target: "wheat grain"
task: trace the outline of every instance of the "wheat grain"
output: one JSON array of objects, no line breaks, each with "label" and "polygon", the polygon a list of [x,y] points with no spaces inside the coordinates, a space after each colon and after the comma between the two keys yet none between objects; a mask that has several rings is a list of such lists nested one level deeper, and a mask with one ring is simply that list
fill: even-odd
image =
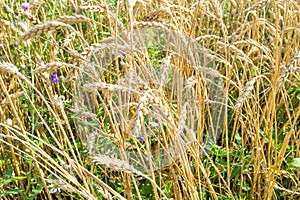
[{"label": "wheat grain", "polygon": [[6,62],[1,62],[0,65],[0,72],[3,73],[8,73],[15,74],[19,72],[18,68],[14,65],[10,63]]},{"label": "wheat grain", "polygon": [[256,3],[250,7],[244,10],[243,9],[243,13],[245,13],[245,14],[251,11],[257,9],[255,8],[260,8],[264,6],[268,6],[271,1],[269,0],[262,0]]},{"label": "wheat grain", "polygon": [[170,54],[168,57],[163,60],[163,64],[161,65],[163,65],[160,72],[160,78],[159,76],[160,84],[159,82],[161,88],[164,84],[166,80],[168,73],[169,66],[171,61],[171,59],[173,55],[174,54]]},{"label": "wheat grain", "polygon": [[297,67],[297,64],[299,64],[300,56],[300,50],[291,60],[289,64],[283,67],[282,66],[283,70],[279,77],[278,76],[277,84],[279,87],[283,86],[284,83],[287,79],[289,75],[300,69],[300,67]]},{"label": "wheat grain", "polygon": [[43,24],[40,24],[35,26],[30,30],[27,32],[16,41],[15,44],[18,45],[21,41],[25,41],[35,36],[38,36],[45,32],[47,32],[53,30],[65,28],[69,29],[73,31],[75,31],[73,27],[68,24],[63,23],[58,21],[50,21]]},{"label": "wheat grain", "polygon": [[106,155],[99,155],[95,156],[90,156],[91,162],[95,162],[93,163],[104,165],[114,170],[121,171],[128,173],[132,173],[141,174],[141,172],[140,172],[133,167],[135,166],[130,165],[128,161],[124,160],[119,160],[121,159],[111,157]]},{"label": "wheat grain", "polygon": [[176,28],[170,24],[169,25],[163,24],[165,23],[153,22],[134,22],[133,25],[134,28],[157,28],[163,30],[168,30],[166,31],[171,30],[167,27],[170,27],[174,29],[175,31],[176,29]]},{"label": "wheat grain", "polygon": [[77,32],[73,32],[70,34],[68,34],[65,40],[63,45],[66,46],[67,46],[73,41],[74,41],[75,38],[78,33]]},{"label": "wheat grain", "polygon": [[85,91],[87,91],[91,92],[95,91],[99,89],[102,89],[104,91],[113,91],[117,90],[124,91],[136,92],[139,93],[139,92],[133,89],[120,85],[113,84],[109,84],[104,82],[95,82],[91,83],[88,83],[83,85],[82,89]]},{"label": "wheat grain", "polygon": [[163,21],[172,15],[171,10],[168,8],[161,8],[157,9],[152,12],[148,15],[142,18],[142,21],[152,21],[161,22]]},{"label": "wheat grain", "polygon": [[235,107],[235,110],[241,107],[242,104],[247,97],[254,88],[254,85],[258,78],[261,78],[259,77],[254,77],[251,81],[247,82],[246,85],[243,90],[241,95],[239,96],[237,100],[234,109]]},{"label": "wheat grain", "polygon": [[3,27],[5,31],[7,29],[4,27],[8,27],[15,32],[19,32],[14,25],[14,24],[7,20],[1,19],[0,17],[0,25],[2,29]]},{"label": "wheat grain", "polygon": [[40,20],[34,16],[30,13],[28,12],[24,12],[22,9],[21,14],[22,14],[29,20],[34,24],[40,24]]},{"label": "wheat grain", "polygon": [[201,36],[194,39],[194,42],[198,42],[196,43],[201,42],[204,40],[213,40],[214,39],[219,40],[223,40],[223,38],[219,36],[215,35],[203,35],[205,36]]},{"label": "wheat grain", "polygon": [[[12,100],[18,99],[20,96],[24,94],[23,90],[22,92],[17,92],[13,94],[11,94],[8,98]],[[9,105],[9,100],[6,98],[2,100],[1,104],[2,106],[6,106]]]},{"label": "wheat grain", "polygon": [[59,69],[66,67],[74,68],[78,68],[78,67],[72,64],[65,63],[61,62],[54,62],[50,63],[47,63],[40,67],[32,71],[34,74],[38,73],[42,73],[48,71]]},{"label": "wheat grain", "polygon": [[37,10],[44,2],[44,0],[30,0],[30,5],[32,10]]},{"label": "wheat grain", "polygon": [[76,9],[76,14],[78,14],[84,11],[87,12],[103,12],[105,9],[105,7],[100,5],[95,5],[97,6],[78,6],[77,11]]},{"label": "wheat grain", "polygon": [[60,17],[57,21],[67,24],[74,24],[78,23],[87,22],[91,20],[87,17],[83,15],[75,15],[73,16],[60,16]]},{"label": "wheat grain", "polygon": [[174,5],[169,5],[168,7],[171,11],[176,12],[182,15],[189,16],[193,18],[192,10],[179,5],[172,4]]}]

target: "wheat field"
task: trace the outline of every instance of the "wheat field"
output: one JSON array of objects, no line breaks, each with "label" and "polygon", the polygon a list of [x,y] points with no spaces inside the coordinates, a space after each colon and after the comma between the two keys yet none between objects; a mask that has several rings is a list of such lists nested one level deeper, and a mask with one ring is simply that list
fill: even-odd
[{"label": "wheat field", "polygon": [[295,200],[300,198],[300,69],[300,2],[296,0],[199,0],[129,0],[125,1],[111,0],[64,0],[60,1],[36,0],[25,2],[14,0],[0,0],[1,13],[0,20],[0,199],[92,199],[222,199]]}]

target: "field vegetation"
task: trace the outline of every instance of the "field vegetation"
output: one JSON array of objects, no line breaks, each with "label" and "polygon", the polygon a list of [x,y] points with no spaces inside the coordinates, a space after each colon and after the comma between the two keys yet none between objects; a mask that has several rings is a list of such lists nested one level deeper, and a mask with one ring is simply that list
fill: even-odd
[{"label": "field vegetation", "polygon": [[[0,0],[1,13],[0,18],[0,199],[147,199],[220,199],[295,200],[300,198],[300,73],[300,2],[296,0],[131,0],[124,1],[106,0],[33,0],[26,2],[15,0]],[[174,147],[179,138],[182,143]]]}]

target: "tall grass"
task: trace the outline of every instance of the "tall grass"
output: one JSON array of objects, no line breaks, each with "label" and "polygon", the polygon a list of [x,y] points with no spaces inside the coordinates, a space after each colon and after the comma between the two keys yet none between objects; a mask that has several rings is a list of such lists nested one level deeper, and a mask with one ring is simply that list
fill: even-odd
[{"label": "tall grass", "polygon": [[[173,1],[81,1],[77,0],[53,1],[32,0],[30,9],[22,10],[20,1],[1,0],[0,34],[0,199],[243,199],[299,199],[300,193],[299,179],[300,137],[300,103],[299,49],[300,39],[299,28],[300,4],[297,0],[279,1],[271,0],[253,1],[231,0]],[[194,63],[208,64],[195,53],[193,58],[181,54],[194,55],[183,48],[177,52],[166,49],[152,49],[142,45],[133,51],[134,33],[139,30],[157,30],[178,33],[199,46],[211,64],[195,69]],[[189,145],[175,151],[168,145],[176,141],[176,136],[186,126],[194,126],[195,136]],[[224,109],[224,120],[218,122],[217,130],[222,129],[220,137],[215,137],[211,145],[204,145],[217,116],[212,113],[213,108]],[[224,99],[208,99],[213,90],[208,85],[205,74],[212,80],[217,76],[225,91]],[[143,82],[151,80],[160,83],[177,74],[168,87],[152,84],[136,85],[141,80],[129,73],[133,70],[144,76]],[[162,148],[167,162],[162,165],[141,162]],[[153,108],[163,120],[156,122],[157,132],[151,132],[143,119],[146,115],[153,120]],[[150,167],[143,171],[126,161],[127,152],[135,153],[131,161],[140,159],[137,164]],[[85,91],[77,91],[78,80],[86,80]],[[98,123],[90,129],[77,123],[81,116],[81,122]],[[186,93],[187,88],[178,87],[184,78],[193,93]],[[94,116],[77,108],[81,103],[92,111]],[[116,156],[103,151],[115,146]],[[57,72],[58,84],[53,82],[53,71]],[[148,130],[149,135],[139,135],[141,129]],[[118,37],[129,39],[121,44],[117,41]],[[178,49],[186,47],[179,42]],[[92,134],[96,129],[100,135]],[[158,65],[162,71],[155,71]],[[189,101],[186,108],[183,101]],[[91,76],[85,79],[84,73]],[[178,94],[191,94],[182,97]]]}]

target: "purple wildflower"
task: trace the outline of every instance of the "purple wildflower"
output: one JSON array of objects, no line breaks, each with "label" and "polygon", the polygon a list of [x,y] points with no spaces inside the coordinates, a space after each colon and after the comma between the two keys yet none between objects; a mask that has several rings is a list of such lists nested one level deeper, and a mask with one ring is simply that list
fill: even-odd
[{"label": "purple wildflower", "polygon": [[21,6],[23,10],[27,10],[30,9],[30,4],[28,3],[22,3]]},{"label": "purple wildflower", "polygon": [[144,134],[140,134],[138,141],[140,142],[144,142],[145,138],[144,139]]},{"label": "purple wildflower", "polygon": [[125,57],[126,53],[122,51],[119,51],[119,52],[123,59]]},{"label": "purple wildflower", "polygon": [[54,71],[52,76],[51,77],[52,80],[54,84],[57,84],[59,82],[59,78],[57,76],[57,71]]}]

